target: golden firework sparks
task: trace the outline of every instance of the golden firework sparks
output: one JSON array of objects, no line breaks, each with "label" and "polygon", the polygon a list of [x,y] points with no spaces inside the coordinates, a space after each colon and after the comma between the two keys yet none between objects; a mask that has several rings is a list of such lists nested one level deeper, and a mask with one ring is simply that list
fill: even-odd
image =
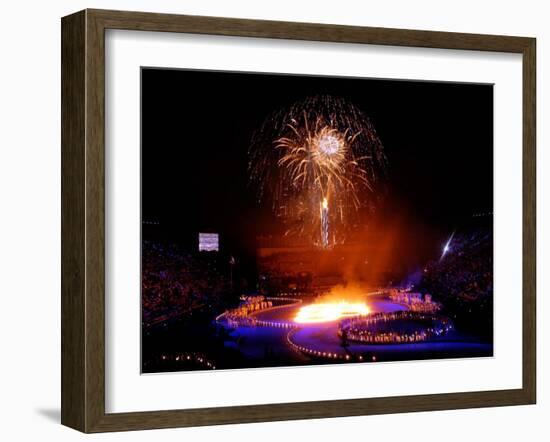
[{"label": "golden firework sparks", "polygon": [[[271,199],[275,213],[284,219],[289,228],[287,232],[310,236],[314,243],[326,247],[329,241],[333,244],[345,239],[346,224],[352,220],[360,208],[366,205],[368,193],[372,191],[379,171],[383,169],[386,161],[381,143],[369,119],[352,104],[342,99],[328,96],[315,96],[295,104],[285,112],[277,112],[267,119],[260,131],[256,134],[251,145],[249,169],[252,182],[257,186],[259,199]],[[319,204],[326,200],[327,210],[319,212]],[[330,239],[326,238],[330,226]]]}]

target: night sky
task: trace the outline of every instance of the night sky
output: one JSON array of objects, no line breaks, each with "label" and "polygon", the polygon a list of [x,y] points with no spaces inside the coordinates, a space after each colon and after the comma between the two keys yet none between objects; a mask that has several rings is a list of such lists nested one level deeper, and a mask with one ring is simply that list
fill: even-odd
[{"label": "night sky", "polygon": [[253,253],[256,235],[271,229],[275,222],[268,207],[258,207],[253,188],[248,184],[247,153],[252,135],[270,113],[311,95],[326,94],[341,97],[352,102],[370,117],[384,146],[389,163],[385,179],[385,191],[375,215],[378,219],[398,219],[407,226],[411,238],[430,232],[436,240],[476,213],[491,212],[493,204],[493,86],[487,85],[423,82],[176,70],[144,68],[142,74],[142,221],[160,223],[155,230],[143,229],[143,238],[160,235],[171,241],[186,244],[200,232],[220,232],[223,248],[240,253]]}]

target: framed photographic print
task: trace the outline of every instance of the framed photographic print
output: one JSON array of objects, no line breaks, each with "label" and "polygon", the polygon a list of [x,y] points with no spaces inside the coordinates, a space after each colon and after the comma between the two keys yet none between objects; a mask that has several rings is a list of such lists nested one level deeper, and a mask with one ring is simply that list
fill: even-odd
[{"label": "framed photographic print", "polygon": [[62,423],[85,432],[111,431],[510,405],[533,404],[536,398],[535,295],[535,42],[532,38],[246,20],[86,9],[62,19]]}]

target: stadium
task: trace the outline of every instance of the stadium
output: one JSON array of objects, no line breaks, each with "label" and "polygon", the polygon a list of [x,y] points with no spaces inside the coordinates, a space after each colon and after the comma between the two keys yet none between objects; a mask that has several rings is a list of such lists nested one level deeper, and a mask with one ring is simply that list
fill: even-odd
[{"label": "stadium", "polygon": [[142,104],[141,273],[142,373],[334,364],[371,363],[433,359],[492,357],[493,351],[493,180],[492,166],[493,86],[443,83],[221,72],[146,69],[142,70]]},{"label": "stadium", "polygon": [[[356,274],[356,282],[346,282],[350,270],[345,266],[320,265],[326,258],[321,250],[283,247],[257,249],[260,289],[232,298],[226,294],[231,287],[238,288],[233,280],[239,274],[231,257],[219,253],[218,244],[209,243],[206,250],[184,256],[176,250],[147,242],[145,255],[150,262],[145,267],[144,312],[143,316],[145,353],[152,352],[144,369],[150,372],[234,368],[253,366],[304,365],[492,356],[492,319],[491,236],[487,234],[486,219],[473,219],[468,229],[454,232],[451,242],[443,242],[440,256],[426,264],[420,272],[414,272],[398,284],[370,286]],[[351,246],[330,256],[341,264],[341,254],[355,260],[361,252]],[[182,333],[193,335],[193,341],[182,347]],[[179,325],[194,316],[201,325]],[[172,351],[174,341],[185,350]],[[166,261],[170,261],[173,273],[166,270]],[[384,272],[384,279],[392,278],[392,272]],[[164,269],[156,274],[155,267]]]}]

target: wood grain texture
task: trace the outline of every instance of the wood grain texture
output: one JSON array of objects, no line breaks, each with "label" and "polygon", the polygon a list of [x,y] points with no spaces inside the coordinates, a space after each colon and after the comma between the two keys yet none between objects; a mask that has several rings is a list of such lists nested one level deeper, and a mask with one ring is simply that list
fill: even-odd
[{"label": "wood grain texture", "polygon": [[[535,247],[536,233],[535,180],[535,40],[531,38],[311,24],[99,10],[85,10],[62,19],[62,423],[85,432],[114,431],[314,418],[527,404],[533,404],[536,398]],[[523,387],[515,390],[490,391],[279,404],[111,414],[105,414],[105,123],[105,60],[104,35],[106,29],[118,29],[302,40],[522,53],[523,59]]]},{"label": "wood grain texture", "polygon": [[106,29],[121,29],[166,32],[176,32],[217,35],[225,35],[262,38],[273,38],[297,40],[368,44],[470,50],[510,52],[522,52],[530,39],[523,37],[459,33],[366,27],[259,20],[149,13],[120,11],[87,10],[92,18],[101,21]]},{"label": "wood grain texture", "polygon": [[523,50],[523,204],[523,356],[523,388],[530,399],[531,403],[536,403],[536,43],[535,39],[531,39]]},{"label": "wood grain texture", "polygon": [[87,106],[86,121],[86,219],[86,344],[87,348],[86,355],[86,432],[90,431],[98,425],[105,413],[105,207],[105,71],[104,28],[99,20],[92,19],[90,12],[86,11],[87,18],[86,23],[86,102]]},{"label": "wood grain texture", "polygon": [[85,293],[85,228],[84,224],[85,210],[85,197],[84,190],[85,168],[85,79],[84,45],[85,37],[85,12],[80,12],[64,19],[62,29],[62,123],[61,190],[62,196],[61,205],[62,261],[61,266],[62,292],[61,317],[62,321],[61,336],[61,372],[62,378],[61,423],[81,430],[85,427],[85,407],[87,402],[85,395]]}]

